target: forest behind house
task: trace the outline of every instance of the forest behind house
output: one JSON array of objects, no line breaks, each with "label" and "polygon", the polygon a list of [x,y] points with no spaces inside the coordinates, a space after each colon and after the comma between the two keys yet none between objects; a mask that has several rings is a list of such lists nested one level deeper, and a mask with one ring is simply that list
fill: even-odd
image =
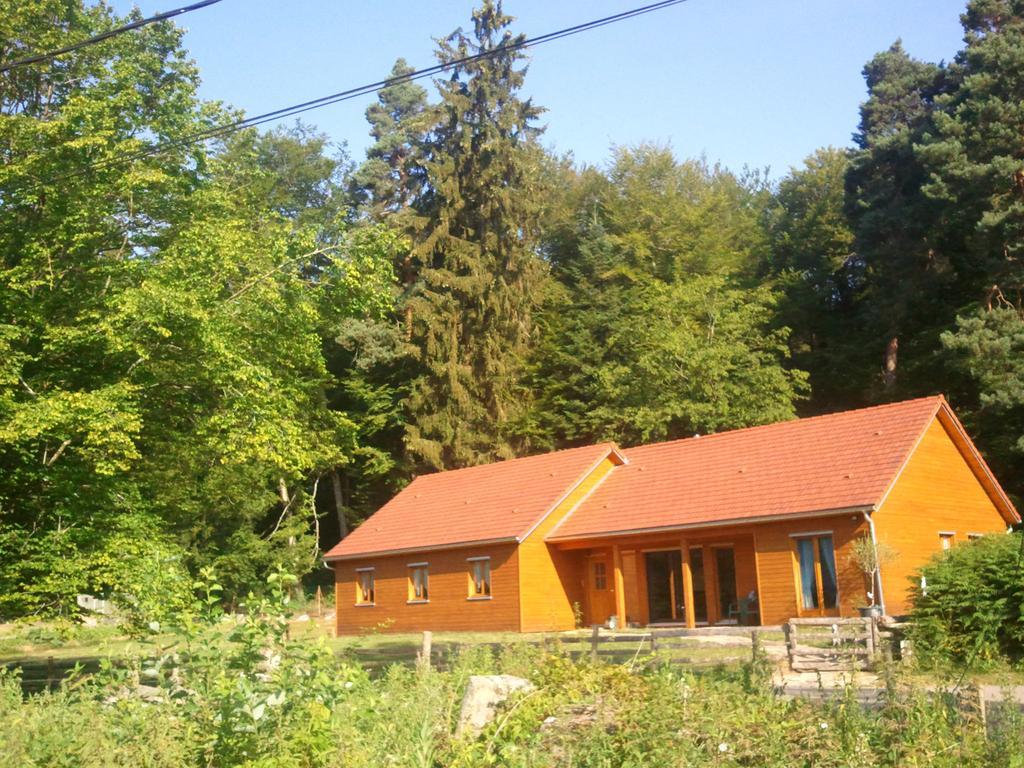
[{"label": "forest behind house", "polygon": [[[611,439],[625,447],[941,392],[948,397],[1011,496],[1024,495],[1024,1],[970,0],[963,15],[964,45],[950,63],[919,61],[897,42],[864,65],[867,92],[850,148],[821,147],[779,178],[769,170],[728,169],[657,143],[614,147],[601,167],[582,165],[544,144],[544,108],[530,100],[526,52],[514,48],[515,23],[498,4],[485,0],[465,28],[439,40],[437,60],[457,63],[433,83],[395,81],[365,110],[373,145],[358,159],[309,124],[225,132],[203,142],[193,137],[241,118],[238,110],[196,96],[200,75],[171,22],[146,26],[49,62],[0,72],[0,618],[68,615],[79,592],[114,597],[155,618],[189,600],[196,573],[214,572],[229,602],[259,588],[278,567],[328,584],[321,554],[416,475]],[[107,7],[74,0],[1,0],[0,61],[62,46],[125,23]],[[399,59],[391,75],[413,72]]]}]

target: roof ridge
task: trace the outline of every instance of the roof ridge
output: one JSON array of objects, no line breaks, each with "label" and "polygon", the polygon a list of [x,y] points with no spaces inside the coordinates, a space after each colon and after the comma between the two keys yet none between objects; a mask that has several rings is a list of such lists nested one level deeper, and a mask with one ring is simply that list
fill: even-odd
[{"label": "roof ridge", "polygon": [[483,468],[501,466],[524,460],[555,456],[560,454],[564,454],[574,451],[593,450],[604,448],[621,453],[621,449],[614,443],[609,441],[565,448],[522,456],[518,456],[474,465],[439,470],[416,475],[410,483],[423,479],[441,476],[449,476]]},{"label": "roof ridge", "polygon": [[852,409],[833,411],[826,413],[803,417],[796,417],[782,421],[776,421],[765,424],[755,425],[717,432],[636,445],[623,449],[626,454],[631,450],[660,447],[698,440],[704,441],[717,438],[792,424],[803,424],[846,415],[882,410],[907,406],[911,404],[930,400],[935,401],[936,405],[947,402],[943,394],[937,394]]}]

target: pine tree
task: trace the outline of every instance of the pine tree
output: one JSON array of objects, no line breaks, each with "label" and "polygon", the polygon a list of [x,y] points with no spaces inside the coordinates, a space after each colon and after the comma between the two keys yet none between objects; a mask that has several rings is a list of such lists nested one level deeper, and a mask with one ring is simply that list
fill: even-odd
[{"label": "pine tree", "polygon": [[[863,383],[868,390],[880,381],[886,397],[896,397],[900,354],[919,363],[938,347],[938,332],[943,326],[932,321],[943,312],[935,305],[951,278],[950,261],[935,235],[943,209],[921,191],[927,175],[914,149],[931,130],[936,98],[948,85],[944,67],[911,59],[898,42],[888,50],[875,56],[863,69],[870,96],[862,106],[860,126],[855,138],[860,150],[854,153],[847,177],[847,208],[855,234],[855,247],[866,273],[859,318],[868,336],[867,342],[882,363],[880,377],[871,377]],[[908,350],[907,341],[918,348]]]},{"label": "pine tree", "polygon": [[[366,115],[374,142],[367,150],[367,158],[353,174],[350,183],[351,195],[360,212],[375,221],[381,221],[391,215],[398,214],[409,207],[422,191],[425,183],[425,172],[421,164],[422,143],[430,127],[432,112],[428,106],[426,90],[413,81],[405,80],[383,88],[378,94],[378,101],[367,108]],[[399,57],[391,71],[391,79],[407,76],[415,70]]]},{"label": "pine tree", "polygon": [[1024,465],[1024,296],[1024,131],[1024,3],[1019,0],[972,0],[962,16],[966,45],[949,68],[956,87],[940,100],[935,132],[918,150],[930,175],[923,191],[944,209],[942,234],[955,254],[959,279],[958,307],[971,307],[957,318],[956,327],[941,336],[950,361],[949,371],[967,373],[970,385],[960,398],[971,433],[977,436],[996,472],[1019,494]]},{"label": "pine tree", "polygon": [[923,193],[944,211],[940,229],[955,259],[966,301],[981,301],[987,306],[1012,306],[1024,311],[1024,98],[1024,0],[972,0],[962,18],[967,43],[949,69],[954,88],[937,100],[934,131],[917,151],[929,175]]},{"label": "pine tree", "polygon": [[415,317],[415,340],[420,350],[422,371],[413,385],[407,443],[409,450],[427,464],[440,468],[467,465],[514,455],[518,449],[513,433],[526,397],[520,382],[529,342],[535,295],[545,271],[535,252],[538,213],[536,119],[542,111],[517,95],[524,79],[523,54],[508,47],[520,39],[507,30],[512,20],[502,12],[501,4],[487,0],[473,15],[474,30],[472,38],[459,29],[440,43],[439,60],[449,63],[477,53],[493,52],[492,56],[455,65],[449,79],[437,82],[442,96],[438,122],[426,146],[427,186],[418,203],[413,256],[423,267],[418,293],[409,301]]}]

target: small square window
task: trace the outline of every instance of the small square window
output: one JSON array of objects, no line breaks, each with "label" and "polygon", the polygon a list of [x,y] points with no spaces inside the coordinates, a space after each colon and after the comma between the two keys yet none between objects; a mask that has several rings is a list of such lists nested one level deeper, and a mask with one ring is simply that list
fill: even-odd
[{"label": "small square window", "polygon": [[951,532],[940,532],[939,535],[942,550],[949,550],[954,543],[954,538],[955,534]]},{"label": "small square window", "polygon": [[593,577],[595,590],[603,590],[607,589],[607,578],[606,563],[602,561],[598,561],[593,564]]},{"label": "small square window", "polygon": [[469,576],[469,598],[483,598],[491,596],[491,567],[489,558],[478,558],[470,561]]},{"label": "small square window", "polygon": [[429,579],[428,566],[426,563],[409,565],[409,577],[408,600],[416,602],[424,602],[429,600],[429,590],[428,583]]},{"label": "small square window", "polygon": [[968,533],[966,538],[970,541],[974,541],[983,538],[984,534],[980,533]]},{"label": "small square window", "polygon": [[356,596],[356,605],[373,605],[375,602],[375,581],[373,568],[357,571]]}]

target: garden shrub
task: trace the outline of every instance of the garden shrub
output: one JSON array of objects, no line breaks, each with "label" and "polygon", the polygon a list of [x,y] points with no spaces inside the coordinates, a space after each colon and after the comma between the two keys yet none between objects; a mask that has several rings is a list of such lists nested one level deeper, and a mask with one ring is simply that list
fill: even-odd
[{"label": "garden shrub", "polygon": [[925,665],[953,662],[957,664],[971,663],[980,669],[1004,661],[1021,662],[1024,658],[1024,538],[1018,533],[1011,535],[995,534],[961,544],[937,554],[920,571],[926,585],[923,590],[918,577],[913,586],[911,635],[917,657]]}]

